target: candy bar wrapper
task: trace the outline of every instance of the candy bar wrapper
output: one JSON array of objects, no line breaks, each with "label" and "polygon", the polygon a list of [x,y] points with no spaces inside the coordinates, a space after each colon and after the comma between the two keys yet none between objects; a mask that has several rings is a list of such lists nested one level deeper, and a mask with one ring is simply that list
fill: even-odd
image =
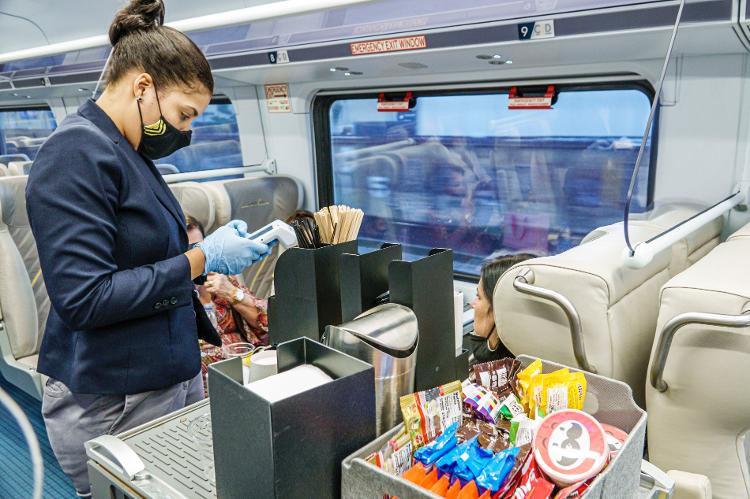
[{"label": "candy bar wrapper", "polygon": [[401,410],[407,433],[411,439],[415,450],[431,441],[452,423],[456,422],[460,424],[462,417],[462,407],[461,384],[458,380],[438,387],[404,396],[400,399]]},{"label": "candy bar wrapper", "polygon": [[501,406],[500,402],[490,390],[480,385],[471,383],[467,380],[462,385],[462,392],[464,399],[464,404],[469,405],[478,417],[488,422],[495,423],[501,418]]},{"label": "candy bar wrapper", "polygon": [[548,481],[536,464],[533,454],[532,452],[523,468],[523,473],[517,487],[513,491],[509,491],[504,497],[506,499],[547,499],[551,497],[554,489],[554,484]]},{"label": "candy bar wrapper", "polygon": [[511,422],[510,442],[515,446],[521,446],[532,443],[537,430],[541,422],[541,419],[530,419],[523,414],[514,418]]},{"label": "candy bar wrapper", "polygon": [[531,443],[523,446],[518,447],[519,451],[515,461],[514,465],[498,493],[495,497],[508,498],[513,498],[513,492],[517,487],[522,477],[528,468],[530,459],[533,453]]},{"label": "candy bar wrapper", "polygon": [[589,487],[593,479],[583,482],[571,485],[560,490],[554,497],[554,499],[576,499],[582,496]]},{"label": "candy bar wrapper", "polygon": [[479,384],[493,391],[499,391],[506,388],[520,368],[520,362],[511,358],[506,358],[475,365],[473,368],[475,383]]},{"label": "candy bar wrapper", "polygon": [[524,413],[524,409],[517,398],[513,393],[509,393],[505,399],[502,399],[500,412],[505,419],[510,420],[519,415]]},{"label": "candy bar wrapper", "polygon": [[501,487],[505,482],[515,464],[516,458],[520,450],[519,448],[511,448],[496,454],[489,463],[476,478],[477,485],[481,488],[490,491],[492,495],[499,491]]},{"label": "candy bar wrapper", "polygon": [[439,436],[436,439],[417,450],[414,454],[416,460],[422,462],[425,467],[431,466],[441,457],[456,447],[458,440],[456,434],[458,427],[458,423],[454,422]]},{"label": "candy bar wrapper", "polygon": [[387,472],[397,475],[400,475],[412,467],[413,460],[412,459],[412,450],[413,448],[410,440],[405,446],[393,452],[390,457],[386,460],[384,468]]}]

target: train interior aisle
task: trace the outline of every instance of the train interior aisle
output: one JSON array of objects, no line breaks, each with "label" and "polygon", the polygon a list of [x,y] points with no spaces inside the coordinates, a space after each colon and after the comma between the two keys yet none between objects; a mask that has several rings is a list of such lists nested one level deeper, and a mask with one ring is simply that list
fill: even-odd
[{"label": "train interior aisle", "polygon": [[[493,400],[507,412],[491,421],[508,440],[507,448],[521,449],[517,432],[527,432],[534,452],[515,450],[504,487],[530,488],[529,468],[550,479],[547,498],[575,484],[582,498],[674,497],[678,499],[750,498],[750,407],[745,386],[750,375],[750,211],[750,0],[165,0],[167,24],[185,32],[206,55],[216,84],[209,105],[192,124],[192,143],[154,163],[185,214],[208,234],[238,218],[253,232],[279,220],[295,226],[296,244],[277,244],[266,258],[231,279],[253,297],[258,314],[248,342],[276,346],[279,377],[295,362],[332,368],[324,374],[357,395],[345,400],[323,383],[297,414],[272,401],[259,412],[270,418],[252,426],[244,420],[249,368],[222,349],[202,354],[228,358],[207,368],[216,396],[169,417],[91,444],[88,455],[95,499],[133,497],[222,498],[259,485],[263,497],[314,497],[437,497],[401,476],[420,459],[415,447],[448,437],[448,421],[439,414],[409,436],[409,401],[454,393],[460,422],[478,418],[467,389]],[[0,386],[22,409],[41,444],[45,498],[75,497],[75,491],[54,457],[41,415],[41,399],[48,378],[36,370],[51,305],[27,211],[25,190],[39,150],[58,126],[93,96],[111,49],[105,31],[124,0],[0,0]],[[538,463],[544,459],[533,437],[560,412],[581,410],[594,423],[624,433],[612,454],[603,450],[598,471],[570,484]],[[0,404],[0,499],[30,497],[33,485],[32,460],[17,420]],[[513,354],[501,387],[472,363],[501,349]],[[305,443],[310,420],[322,426],[319,456],[278,436],[287,430]],[[542,378],[558,368],[570,370],[561,407],[541,401],[557,378]],[[197,459],[200,437],[182,438],[196,420],[209,438],[208,461]],[[314,463],[321,480],[291,476],[284,463]],[[236,467],[236,453],[272,464],[250,469]],[[241,421],[236,437],[210,422]],[[577,371],[589,384],[579,385],[580,407],[574,404]],[[440,469],[453,483],[472,481]],[[115,448],[143,466],[115,458]],[[349,403],[360,413],[342,414]],[[65,163],[54,173],[64,179]]]}]

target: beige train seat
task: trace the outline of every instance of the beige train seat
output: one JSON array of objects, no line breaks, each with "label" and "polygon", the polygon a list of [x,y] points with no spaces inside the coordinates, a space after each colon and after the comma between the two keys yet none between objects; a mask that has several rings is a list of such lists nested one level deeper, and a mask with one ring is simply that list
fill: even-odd
[{"label": "beige train seat", "polygon": [[0,163],[0,177],[3,177],[8,176],[8,169],[6,165],[2,163]]},{"label": "beige train seat", "polygon": [[32,165],[32,161],[13,161],[8,163],[8,174],[14,176],[28,175]]},{"label": "beige train seat", "polygon": [[750,376],[750,266],[747,262],[750,254],[750,223],[694,265],[667,282],[661,290],[659,312],[646,392],[647,407],[649,412],[648,433],[649,458],[654,464],[664,469],[673,469],[708,476],[715,499],[750,498],[750,474],[748,468],[750,449],[750,396],[746,387]]},{"label": "beige train seat", "polygon": [[[304,191],[301,182],[294,177],[282,175],[273,175],[202,183],[213,196],[216,215],[214,225],[206,231],[210,231],[235,219],[244,220],[248,225],[248,231],[252,232],[277,219],[284,221],[302,207],[304,200]],[[273,273],[280,248],[275,247],[270,256],[245,270],[243,277],[245,283],[256,297],[265,298],[270,295],[273,281]]]},{"label": "beige train seat", "polygon": [[[656,255],[652,262],[642,269],[626,268],[622,262],[624,242],[621,223],[595,230],[580,245],[558,255],[532,259],[516,265],[502,276],[494,291],[493,306],[497,329],[504,344],[515,354],[528,354],[589,370],[626,382],[633,389],[635,400],[643,407],[645,378],[658,312],[659,290],[671,277],[690,265],[693,260],[717,245],[723,219],[718,219],[690,236]],[[676,208],[649,220],[632,221],[630,225],[631,240],[635,243],[647,240],[694,214],[694,209]]]},{"label": "beige train seat", "polygon": [[185,216],[191,216],[203,225],[206,231],[214,227],[216,218],[216,210],[213,196],[209,189],[203,184],[196,182],[182,182],[168,185],[180,204]]},{"label": "beige train seat", "polygon": [[0,177],[0,371],[5,379],[37,398],[41,398],[44,377],[36,372],[38,353],[50,306],[35,244],[26,213],[25,192],[27,176]]}]

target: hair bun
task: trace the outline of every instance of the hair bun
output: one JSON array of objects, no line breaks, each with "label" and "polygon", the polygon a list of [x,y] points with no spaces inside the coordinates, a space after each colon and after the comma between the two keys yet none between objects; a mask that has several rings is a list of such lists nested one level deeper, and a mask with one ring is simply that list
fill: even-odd
[{"label": "hair bun", "polygon": [[113,46],[124,36],[133,32],[147,30],[155,28],[163,24],[165,13],[165,7],[162,0],[130,0],[129,3],[116,14],[109,29],[109,35],[110,41]]}]

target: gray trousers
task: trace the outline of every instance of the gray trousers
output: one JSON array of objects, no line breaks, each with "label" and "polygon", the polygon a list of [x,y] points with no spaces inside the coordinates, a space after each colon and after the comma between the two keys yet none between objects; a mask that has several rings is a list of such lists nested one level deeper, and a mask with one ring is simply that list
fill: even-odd
[{"label": "gray trousers", "polygon": [[49,379],[44,389],[42,411],[51,446],[62,469],[71,479],[79,496],[84,497],[90,496],[90,485],[87,470],[87,459],[84,446],[84,442],[105,434],[117,434],[178,410],[203,399],[204,395],[202,376],[199,374],[192,379],[164,389],[129,395],[96,395],[74,394],[60,381]]}]

